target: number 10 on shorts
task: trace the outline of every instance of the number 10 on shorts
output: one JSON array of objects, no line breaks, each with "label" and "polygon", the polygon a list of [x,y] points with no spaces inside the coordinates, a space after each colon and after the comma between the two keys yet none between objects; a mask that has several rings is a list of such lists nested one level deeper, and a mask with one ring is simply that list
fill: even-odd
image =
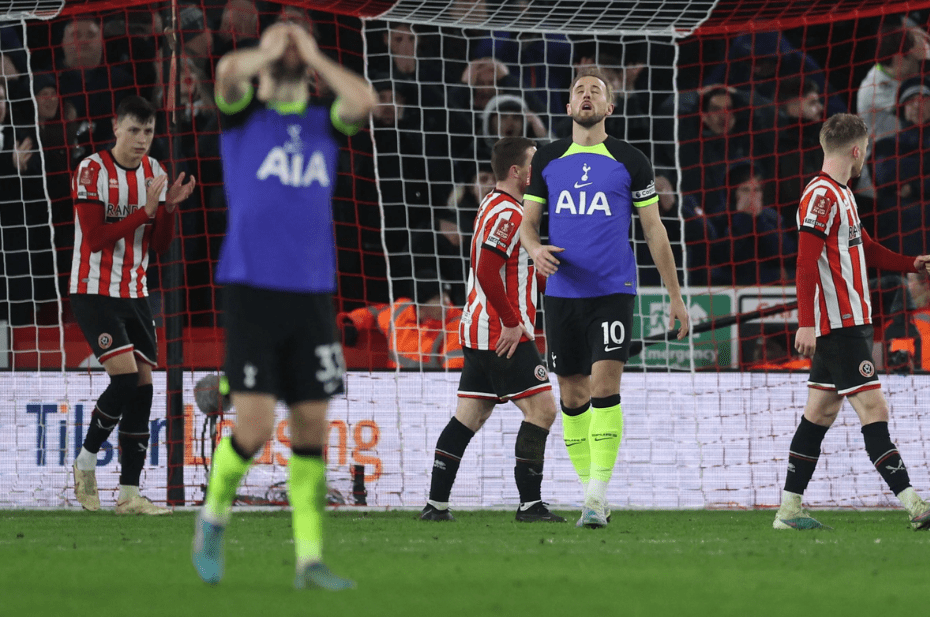
[{"label": "number 10 on shorts", "polygon": [[601,324],[603,332],[603,342],[606,353],[618,349],[623,344],[625,337],[625,329],[622,321],[615,321],[611,322],[605,321]]}]

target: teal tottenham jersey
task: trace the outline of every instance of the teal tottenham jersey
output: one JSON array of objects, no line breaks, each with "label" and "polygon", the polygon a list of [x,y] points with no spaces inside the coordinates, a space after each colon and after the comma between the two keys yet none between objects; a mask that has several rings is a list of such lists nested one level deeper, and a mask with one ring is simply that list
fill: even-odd
[{"label": "teal tottenham jersey", "polygon": [[619,293],[636,294],[636,263],[630,240],[630,230],[633,208],[657,204],[653,169],[645,155],[624,141],[609,137],[605,141],[594,146],[580,146],[567,139],[557,141],[538,149],[532,161],[531,182],[523,199],[540,203],[548,208],[549,244],[566,249],[555,256],[561,261],[557,272],[548,278],[545,295],[569,298],[595,297]]},{"label": "teal tottenham jersey", "polygon": [[336,255],[332,211],[332,199],[340,148],[333,131],[334,126],[347,134],[358,128],[342,125],[335,113],[337,103],[327,106],[312,103],[289,105],[292,109],[275,109],[253,100],[251,91],[241,102],[230,104],[218,98],[220,109],[224,112],[221,150],[228,210],[228,231],[221,249],[217,275],[217,281],[285,291],[331,293],[336,289]]}]

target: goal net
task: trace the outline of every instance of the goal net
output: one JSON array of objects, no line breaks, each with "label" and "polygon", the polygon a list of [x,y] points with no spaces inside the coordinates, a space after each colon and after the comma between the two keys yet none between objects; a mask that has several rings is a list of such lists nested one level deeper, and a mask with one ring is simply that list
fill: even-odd
[{"label": "goal net", "polygon": [[[580,65],[605,69],[617,98],[606,130],[643,151],[655,167],[661,210],[696,333],[685,342],[664,341],[669,304],[637,220],[629,233],[639,264],[632,356],[621,388],[627,428],[608,498],[618,507],[763,507],[778,503],[789,443],[803,408],[807,364],[793,355],[797,199],[822,162],[817,134],[825,117],[842,111],[862,114],[874,132],[866,171],[854,186],[864,227],[885,246],[910,254],[928,254],[920,126],[930,120],[930,87],[920,78],[930,53],[929,2],[795,2],[595,2],[401,1],[317,3],[191,0],[173,4],[102,0],[69,3],[20,0],[0,16],[0,379],[5,396],[0,411],[0,507],[73,507],[70,471],[96,399],[109,382],[73,320],[67,290],[73,240],[72,173],[80,159],[112,144],[111,116],[121,97],[136,93],[156,103],[159,113],[153,153],[173,177],[184,171],[197,177],[199,187],[178,214],[178,240],[148,271],[160,347],[149,453],[142,490],[156,501],[198,502],[216,438],[229,432],[236,411],[214,414],[196,404],[197,383],[222,369],[223,337],[214,270],[226,223],[217,111],[212,101],[212,68],[223,52],[254,44],[263,29],[282,18],[298,22],[315,35],[323,51],[370,79],[380,97],[369,128],[346,141],[333,205],[339,264],[337,307],[348,367],[346,394],[333,400],[328,455],[330,484],[349,504],[363,497],[352,470],[361,466],[369,506],[418,507],[426,497],[436,438],[456,408],[458,308],[463,302],[477,204],[493,185],[489,150],[498,137],[520,133],[542,144],[572,134],[565,108],[568,86]],[[891,407],[891,429],[918,488],[930,488],[919,408],[930,360],[930,283],[872,271],[875,358]],[[890,497],[864,454],[855,416],[847,408],[829,435],[807,500],[814,506],[888,506]],[[501,405],[467,450],[453,494],[454,505],[484,507],[513,504],[513,444],[521,419],[514,405]],[[289,448],[285,409],[280,407],[275,435],[242,485],[240,503],[281,503]],[[546,499],[562,507],[578,504],[582,493],[565,452],[558,420],[549,438],[544,485]],[[99,454],[98,477],[105,506],[115,498],[118,458],[113,437]],[[412,310],[422,332],[404,343],[396,335],[402,308]],[[430,322],[418,308],[444,293],[449,301]],[[762,319],[725,319],[773,307]],[[180,30],[175,50],[164,29]],[[546,351],[540,314],[536,343]]]}]

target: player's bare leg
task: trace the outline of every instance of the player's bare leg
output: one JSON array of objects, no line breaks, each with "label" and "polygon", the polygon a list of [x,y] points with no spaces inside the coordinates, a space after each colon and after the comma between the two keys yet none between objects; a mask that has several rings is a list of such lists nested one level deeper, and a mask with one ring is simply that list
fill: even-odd
[{"label": "player's bare leg", "polygon": [[514,472],[521,503],[514,518],[520,522],[566,522],[563,517],[553,514],[541,497],[541,488],[546,442],[557,412],[553,395],[549,390],[513,401],[523,413],[525,419],[518,432],[515,447],[516,462]]},{"label": "player's bare leg", "polygon": [[434,457],[429,498],[419,517],[421,520],[438,521],[455,521],[449,510],[449,498],[463,454],[475,433],[484,425],[496,406],[498,400],[459,397],[455,414],[443,430],[437,441]]},{"label": "player's bare leg", "polygon": [[808,397],[803,416],[790,445],[788,469],[780,506],[773,523],[773,528],[804,530],[828,528],[812,517],[802,506],[803,494],[814,472],[820,453],[821,443],[828,429],[834,422],[843,403],[843,398],[833,390],[823,390],[808,388]]},{"label": "player's bare leg", "polygon": [[900,454],[890,437],[888,427],[889,412],[887,403],[880,388],[860,392],[849,396],[849,400],[860,419],[865,446],[870,459],[877,470],[908,513],[911,525],[916,530],[930,529],[930,505],[918,495],[911,485],[908,473]]},{"label": "player's bare leg", "polygon": [[328,400],[298,402],[291,406],[290,432],[292,455],[289,461],[288,484],[289,499],[292,510],[292,520],[296,558],[296,572],[295,585],[298,589],[319,588],[335,591],[354,588],[355,582],[332,573],[322,561],[324,503],[326,492],[326,465],[323,459],[323,450],[328,431],[327,412]]}]

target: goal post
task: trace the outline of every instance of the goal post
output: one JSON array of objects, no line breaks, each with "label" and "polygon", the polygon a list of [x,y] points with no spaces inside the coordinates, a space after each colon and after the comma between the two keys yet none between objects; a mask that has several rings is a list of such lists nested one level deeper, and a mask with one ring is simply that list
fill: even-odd
[{"label": "goal post", "polygon": [[[930,1],[876,3],[865,0],[760,3],[732,0],[678,2],[361,0],[258,2],[178,1],[182,47],[174,64],[166,35],[171,2],[16,0],[0,18],[3,86],[0,153],[0,322],[0,391],[11,393],[0,405],[0,507],[73,507],[69,473],[96,398],[107,384],[68,308],[72,216],[69,183],[76,161],[111,141],[107,126],[120,97],[135,92],[156,103],[160,113],[153,153],[174,175],[184,170],[198,178],[197,192],[181,209],[174,252],[152,260],[149,276],[161,350],[143,491],[155,500],[190,503],[200,501],[215,437],[229,433],[234,409],[219,417],[196,406],[196,384],[221,372],[224,339],[214,269],[225,229],[225,200],[209,71],[222,52],[253,43],[265,27],[281,19],[294,20],[313,32],[324,52],[370,79],[380,98],[369,127],[344,143],[333,207],[339,266],[337,303],[348,365],[347,393],[332,402],[328,458],[331,485],[349,499],[355,465],[363,466],[369,506],[421,507],[437,436],[455,409],[458,373],[431,351],[415,362],[400,361],[390,329],[345,327],[353,311],[372,314],[439,289],[450,294],[449,324],[464,300],[469,245],[478,203],[493,184],[489,148],[503,134],[524,134],[541,144],[570,135],[566,90],[578,66],[594,63],[606,70],[617,96],[607,132],[642,150],[656,170],[661,212],[696,333],[684,342],[666,340],[668,302],[636,216],[628,237],[639,262],[632,356],[621,386],[627,429],[609,499],[619,507],[762,507],[777,504],[790,439],[806,397],[804,363],[791,352],[797,323],[795,279],[797,201],[804,184],[819,170],[817,131],[826,116],[871,105],[887,124],[874,136],[867,177],[854,186],[864,224],[873,237],[895,251],[928,253],[929,213],[923,210],[920,156],[900,150],[897,133],[917,123],[895,96],[862,98],[863,83],[903,66],[897,85],[920,73],[925,58]],[[872,271],[876,358],[892,411],[892,433],[907,460],[926,459],[920,402],[928,381],[930,284]],[[861,449],[855,418],[846,412],[825,440],[823,461],[808,496],[813,506],[870,507],[891,503]],[[520,415],[510,404],[499,408],[467,453],[452,499],[461,506],[492,507],[513,502],[512,452]],[[289,452],[286,413],[279,406],[275,434],[241,488],[243,503],[280,503]],[[558,506],[573,506],[581,496],[555,424],[548,443],[545,484],[547,499]],[[99,35],[98,80],[75,81],[70,55],[87,50],[64,36],[77,18]],[[100,454],[99,476],[105,504],[113,499],[118,455],[111,440]],[[930,486],[924,469],[911,470],[915,485]],[[536,341],[545,352],[541,314]]]}]

